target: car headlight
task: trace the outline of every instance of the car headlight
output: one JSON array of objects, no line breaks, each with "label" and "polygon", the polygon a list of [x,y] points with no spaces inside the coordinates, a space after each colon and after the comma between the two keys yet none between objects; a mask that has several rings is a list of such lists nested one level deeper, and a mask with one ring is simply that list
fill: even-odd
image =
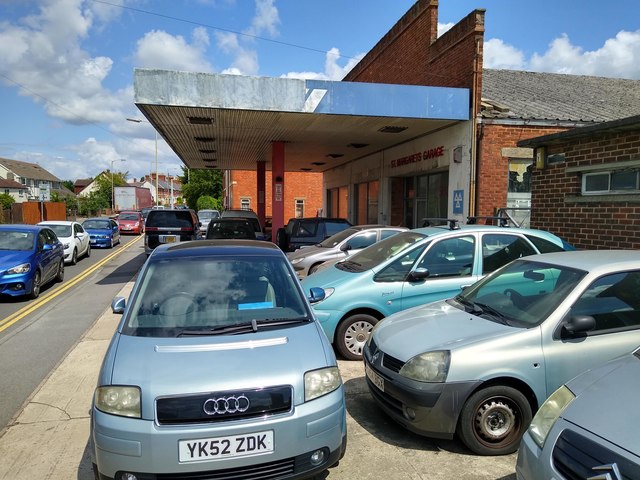
[{"label": "car headlight", "polygon": [[298,264],[299,263],[303,260],[304,260],[304,257],[299,257],[292,260],[291,259],[291,264],[294,265]]},{"label": "car headlight", "polygon": [[339,388],[342,383],[339,371],[337,367],[328,367],[311,371],[304,373],[305,402],[322,396],[330,393]]},{"label": "car headlight", "polygon": [[537,445],[542,448],[551,429],[565,408],[575,399],[575,395],[564,385],[552,394],[542,405],[534,417],[529,427],[528,432]]},{"label": "car headlight", "polygon": [[400,375],[416,381],[433,383],[446,381],[450,364],[450,351],[446,350],[436,351],[426,352],[415,356],[408,361],[400,370]]},{"label": "car headlight", "polygon": [[7,270],[7,274],[22,274],[27,273],[31,270],[31,266],[30,263],[24,263],[11,268]]},{"label": "car headlight", "polygon": [[325,296],[324,300],[328,299],[335,291],[335,288],[331,287],[327,288],[323,288],[324,292],[325,292]]},{"label": "car headlight", "polygon": [[69,249],[70,245],[70,243],[63,243],[62,246],[63,244],[63,249],[65,250]]},{"label": "car headlight", "polygon": [[104,386],[96,388],[94,400],[96,408],[103,412],[115,415],[128,417],[141,418],[141,395],[139,387],[131,386]]}]

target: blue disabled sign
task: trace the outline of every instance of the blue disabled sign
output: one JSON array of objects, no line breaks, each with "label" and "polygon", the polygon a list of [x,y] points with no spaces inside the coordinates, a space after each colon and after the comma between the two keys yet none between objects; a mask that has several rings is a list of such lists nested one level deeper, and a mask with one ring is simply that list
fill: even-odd
[{"label": "blue disabled sign", "polygon": [[454,190],[453,195],[453,213],[456,214],[463,214],[463,206],[464,194],[464,190]]}]

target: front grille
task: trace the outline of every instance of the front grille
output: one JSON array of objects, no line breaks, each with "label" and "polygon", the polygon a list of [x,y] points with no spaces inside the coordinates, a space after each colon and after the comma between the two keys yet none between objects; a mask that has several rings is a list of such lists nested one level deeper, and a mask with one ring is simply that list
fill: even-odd
[{"label": "front grille", "polygon": [[292,408],[292,402],[293,390],[291,386],[279,386],[260,389],[255,389],[212,392],[186,396],[163,397],[156,399],[156,417],[159,425],[169,425],[199,423],[208,423],[233,420],[259,417],[289,412]]},{"label": "front grille", "polygon": [[[581,480],[597,476],[609,474],[606,478],[618,480],[640,480],[640,464],[636,463],[609,449],[605,446],[587,438],[571,430],[564,430],[560,435],[553,449],[552,458],[554,466],[559,473],[568,480]],[[616,465],[621,477],[613,475],[613,467],[607,467],[612,464]],[[606,467],[611,470],[594,470],[594,467]]]},{"label": "front grille", "polygon": [[254,480],[258,479],[265,480],[281,478],[291,475],[295,472],[295,459],[292,458],[283,460],[257,465],[210,471],[190,473],[170,474],[159,474],[154,477],[160,480],[177,480],[181,479],[194,480]]},{"label": "front grille", "polygon": [[396,373],[399,373],[400,369],[404,366],[404,362],[393,357],[387,354],[383,354],[382,365],[386,368]]}]

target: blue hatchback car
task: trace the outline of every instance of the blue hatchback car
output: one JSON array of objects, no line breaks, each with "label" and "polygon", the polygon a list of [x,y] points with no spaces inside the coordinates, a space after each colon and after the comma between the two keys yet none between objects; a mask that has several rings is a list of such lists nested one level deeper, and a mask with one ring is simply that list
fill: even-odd
[{"label": "blue hatchback car", "polygon": [[82,224],[83,228],[90,234],[90,243],[91,247],[102,247],[111,248],[116,244],[120,243],[120,232],[118,223],[114,220],[107,218],[88,218]]},{"label": "blue hatchback car", "polygon": [[126,306],[124,298],[114,299],[112,310],[123,315],[102,364],[92,410],[90,447],[97,479],[207,478],[228,479],[310,479],[338,462],[345,451],[347,439],[344,389],[334,354],[283,252],[271,242],[251,240],[199,240],[160,245],[153,250],[141,271]]},{"label": "blue hatchback car", "polygon": [[311,304],[328,337],[338,352],[346,359],[357,360],[362,359],[362,350],[374,325],[382,318],[408,308],[453,296],[485,275],[513,260],[528,255],[574,249],[552,233],[538,230],[484,225],[469,225],[459,226],[455,220],[448,220],[448,226],[432,226],[399,233],[368,247],[344,260],[305,278],[301,283],[307,293],[312,287],[324,288],[324,299]]},{"label": "blue hatchback car", "polygon": [[63,246],[53,231],[49,227],[34,225],[0,225],[0,294],[15,296],[28,295],[32,298],[38,298],[42,286],[53,280],[61,282],[64,278],[64,253]]}]

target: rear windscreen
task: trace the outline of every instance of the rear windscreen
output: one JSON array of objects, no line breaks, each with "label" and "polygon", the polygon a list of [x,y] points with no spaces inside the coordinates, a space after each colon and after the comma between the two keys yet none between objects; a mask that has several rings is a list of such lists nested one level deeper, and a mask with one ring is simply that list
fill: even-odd
[{"label": "rear windscreen", "polygon": [[146,223],[148,227],[170,227],[193,228],[192,218],[189,211],[173,211],[153,210],[149,215]]}]

